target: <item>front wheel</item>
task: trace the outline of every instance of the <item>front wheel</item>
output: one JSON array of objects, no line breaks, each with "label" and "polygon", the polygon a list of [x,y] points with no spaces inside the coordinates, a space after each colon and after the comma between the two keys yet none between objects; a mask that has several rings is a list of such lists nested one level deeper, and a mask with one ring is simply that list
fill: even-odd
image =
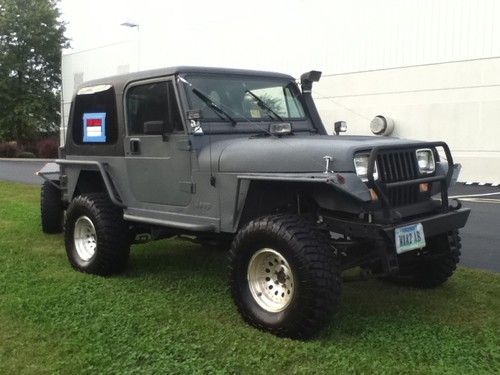
[{"label": "front wheel", "polygon": [[388,277],[388,280],[394,283],[427,289],[437,287],[445,283],[453,274],[459,261],[461,244],[461,239],[457,230],[453,231],[436,236],[429,239],[429,243],[424,249],[422,256],[418,259],[412,257],[410,261],[405,261],[403,256],[400,262],[400,270],[398,275]]},{"label": "front wheel", "polygon": [[252,221],[239,232],[233,241],[229,255],[230,265],[230,281],[233,298],[243,318],[252,325],[280,336],[286,336],[294,338],[306,338],[315,334],[330,321],[339,303],[341,288],[341,280],[335,254],[329,243],[329,239],[313,224],[295,215],[277,215],[263,217]]}]

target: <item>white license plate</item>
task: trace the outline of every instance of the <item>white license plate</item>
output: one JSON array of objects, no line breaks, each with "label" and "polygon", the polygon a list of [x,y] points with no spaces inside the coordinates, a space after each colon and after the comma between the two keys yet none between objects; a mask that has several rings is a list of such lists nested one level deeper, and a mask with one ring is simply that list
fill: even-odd
[{"label": "white license plate", "polygon": [[395,240],[396,250],[398,254],[400,254],[412,250],[422,248],[426,246],[424,231],[422,223],[415,224],[395,229]]}]

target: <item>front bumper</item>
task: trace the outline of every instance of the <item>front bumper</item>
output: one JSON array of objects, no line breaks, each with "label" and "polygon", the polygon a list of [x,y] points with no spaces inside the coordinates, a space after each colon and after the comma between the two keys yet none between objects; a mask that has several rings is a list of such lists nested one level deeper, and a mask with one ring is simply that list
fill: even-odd
[{"label": "front bumper", "polygon": [[[351,259],[348,263],[349,267],[362,265],[365,262],[369,262],[375,260],[381,260],[382,272],[386,274],[396,273],[399,269],[399,265],[395,245],[395,228],[420,223],[423,225],[425,236],[428,238],[464,227],[470,214],[470,209],[466,208],[460,208],[455,210],[451,210],[427,216],[422,216],[389,224],[371,223],[343,219],[323,214],[323,221],[329,230],[336,233],[343,234],[345,238],[349,237],[352,242],[351,244],[353,249],[359,248],[361,243],[370,245],[361,247],[365,248],[369,247],[370,252],[359,258],[356,262]],[[348,253],[350,249],[346,249]]]},{"label": "front bumper", "polygon": [[337,233],[354,238],[377,240],[394,240],[394,230],[398,227],[419,223],[423,225],[426,237],[430,237],[453,230],[461,228],[465,226],[470,212],[470,208],[461,208],[456,210],[420,217],[405,221],[401,221],[397,223],[385,224],[369,223],[358,221],[346,220],[336,217],[323,215],[323,220],[330,230]]}]

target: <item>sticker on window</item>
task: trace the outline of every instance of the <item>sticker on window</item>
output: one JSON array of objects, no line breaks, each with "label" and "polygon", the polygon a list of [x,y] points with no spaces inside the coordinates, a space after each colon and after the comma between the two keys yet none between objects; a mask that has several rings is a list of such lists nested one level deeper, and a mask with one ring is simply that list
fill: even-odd
[{"label": "sticker on window", "polygon": [[106,135],[105,131],[106,127],[106,113],[83,113],[83,121],[84,133],[83,142],[88,143],[92,143],[97,142],[102,143],[106,142]]}]

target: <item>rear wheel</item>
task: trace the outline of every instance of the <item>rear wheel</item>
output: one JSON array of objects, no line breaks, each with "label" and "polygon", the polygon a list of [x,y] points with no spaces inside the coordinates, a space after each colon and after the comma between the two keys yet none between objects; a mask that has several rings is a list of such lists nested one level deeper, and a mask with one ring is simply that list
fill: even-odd
[{"label": "rear wheel", "polygon": [[434,288],[439,286],[446,282],[453,274],[459,261],[461,244],[461,239],[457,230],[451,232],[445,233],[429,239],[429,243],[424,250],[422,255],[419,259],[406,262],[402,259],[399,275],[387,277],[389,281],[399,284],[412,286],[422,288]]},{"label": "rear wheel", "polygon": [[229,254],[230,264],[230,281],[233,298],[244,319],[252,325],[278,335],[296,338],[306,338],[315,334],[330,321],[339,303],[341,287],[341,278],[335,255],[329,244],[329,239],[311,223],[295,215],[278,215],[259,218],[246,225],[235,237]]},{"label": "rear wheel", "polygon": [[130,250],[129,233],[128,228],[122,216],[122,211],[111,203],[106,193],[94,193],[83,196],[78,196],[71,203],[66,214],[65,239],[66,250],[69,261],[74,268],[80,271],[100,275],[107,275],[119,272],[124,269],[127,263]]},{"label": "rear wheel", "polygon": [[59,185],[59,181],[44,181],[41,187],[41,198],[40,202],[41,212],[41,223],[43,232],[48,234],[61,233],[63,230],[64,210],[61,199],[61,191],[57,186]]}]

